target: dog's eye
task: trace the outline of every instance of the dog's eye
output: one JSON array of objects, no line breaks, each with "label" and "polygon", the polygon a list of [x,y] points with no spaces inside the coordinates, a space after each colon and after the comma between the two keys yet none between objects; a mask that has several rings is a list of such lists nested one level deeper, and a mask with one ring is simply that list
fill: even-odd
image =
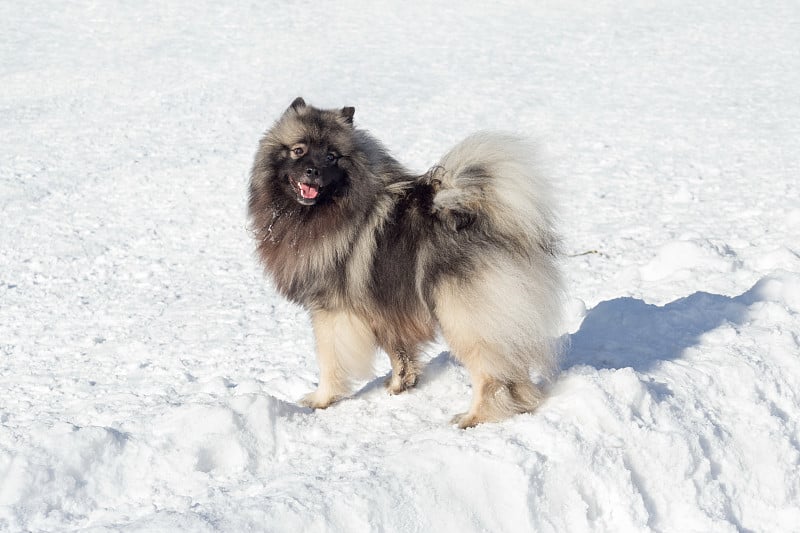
[{"label": "dog's eye", "polygon": [[290,149],[290,154],[292,159],[298,159],[306,154],[307,148],[307,144],[299,142],[292,145]]},{"label": "dog's eye", "polygon": [[329,163],[333,163],[337,158],[336,154],[332,152],[331,152],[326,155],[326,162]]}]

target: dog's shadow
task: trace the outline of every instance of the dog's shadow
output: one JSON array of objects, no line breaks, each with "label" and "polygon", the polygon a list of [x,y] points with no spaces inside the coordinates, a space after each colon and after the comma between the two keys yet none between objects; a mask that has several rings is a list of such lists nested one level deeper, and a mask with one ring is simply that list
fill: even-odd
[{"label": "dog's shadow", "polygon": [[649,304],[639,299],[625,297],[601,302],[587,313],[578,331],[568,337],[566,352],[562,362],[562,369],[585,365],[600,369],[617,369],[629,367],[639,372],[648,372],[663,361],[669,361],[681,358],[686,350],[699,344],[703,335],[725,324],[740,325],[747,321],[749,305],[761,300],[761,280],[743,294],[733,297],[699,291],[661,306]]}]

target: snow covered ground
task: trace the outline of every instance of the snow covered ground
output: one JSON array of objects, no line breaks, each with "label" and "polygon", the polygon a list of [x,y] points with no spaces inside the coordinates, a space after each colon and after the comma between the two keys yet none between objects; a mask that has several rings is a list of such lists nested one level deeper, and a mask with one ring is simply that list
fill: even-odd
[{"label": "snow covered ground", "polygon": [[[0,531],[649,531],[798,531],[800,511],[800,5],[794,0],[764,2],[474,1],[433,4],[377,2],[121,2],[9,0],[0,7]],[[564,264],[571,293],[568,349],[551,397],[536,413],[461,432],[447,422],[470,401],[469,379],[441,345],[432,346],[419,388],[392,398],[380,386],[389,363],[379,357],[375,377],[354,398],[317,413],[293,403],[315,385],[316,369],[308,317],[272,292],[253,256],[244,207],[249,166],[259,135],[297,94],[320,106],[356,105],[356,123],[371,130],[414,169],[423,170],[454,142],[476,129],[507,129],[540,138],[561,197],[565,242],[572,255]]]}]

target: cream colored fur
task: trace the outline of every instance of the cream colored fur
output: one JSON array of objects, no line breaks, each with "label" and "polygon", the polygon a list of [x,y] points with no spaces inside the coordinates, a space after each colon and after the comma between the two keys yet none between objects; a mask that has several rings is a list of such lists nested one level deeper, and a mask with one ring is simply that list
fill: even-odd
[{"label": "cream colored fur", "polygon": [[316,350],[320,373],[319,385],[315,391],[305,396],[301,401],[303,405],[314,408],[325,408],[338,399],[351,393],[352,380],[369,377],[372,373],[374,356],[376,349],[375,339],[368,325],[356,315],[348,312],[334,312],[319,310],[312,312],[312,322],[317,344]]}]

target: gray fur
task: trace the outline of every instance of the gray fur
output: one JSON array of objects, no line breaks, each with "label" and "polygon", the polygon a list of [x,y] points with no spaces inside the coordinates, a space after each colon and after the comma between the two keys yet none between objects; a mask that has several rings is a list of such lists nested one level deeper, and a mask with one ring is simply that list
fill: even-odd
[{"label": "gray fur", "polygon": [[[531,382],[531,370],[547,378],[554,373],[563,294],[553,205],[548,182],[539,174],[531,144],[505,133],[478,133],[461,142],[422,177],[407,172],[372,135],[353,126],[353,107],[321,111],[298,98],[261,140],[251,174],[249,213],[259,255],[280,293],[307,308],[312,313],[321,372],[319,388],[303,400],[307,406],[324,407],[349,393],[352,379],[368,374],[377,347],[389,354],[394,372],[386,387],[395,394],[414,386],[419,373],[418,352],[440,330],[456,358],[463,362],[472,375],[474,399],[469,411],[455,420],[461,428],[533,410],[543,398],[542,391]],[[302,146],[298,153],[289,154],[293,146]]]}]

